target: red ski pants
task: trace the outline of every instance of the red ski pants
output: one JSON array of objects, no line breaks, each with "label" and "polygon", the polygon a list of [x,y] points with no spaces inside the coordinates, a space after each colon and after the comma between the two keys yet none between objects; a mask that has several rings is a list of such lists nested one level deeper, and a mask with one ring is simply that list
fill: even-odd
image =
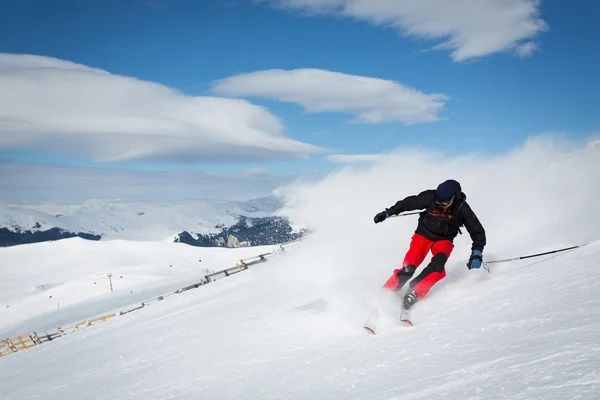
[{"label": "red ski pants", "polygon": [[[405,256],[402,269],[396,269],[393,274],[384,285],[384,289],[393,290],[400,289],[412,275],[408,270],[404,271],[407,266],[412,265],[415,269],[419,267],[426,257],[430,250],[432,254],[432,261],[413,282],[412,288],[421,299],[425,297],[433,285],[442,279],[446,276],[444,265],[447,258],[449,258],[454,246],[452,242],[448,240],[432,241],[418,234],[414,234],[411,241],[409,249]],[[446,258],[435,257],[438,253],[444,253]]]}]

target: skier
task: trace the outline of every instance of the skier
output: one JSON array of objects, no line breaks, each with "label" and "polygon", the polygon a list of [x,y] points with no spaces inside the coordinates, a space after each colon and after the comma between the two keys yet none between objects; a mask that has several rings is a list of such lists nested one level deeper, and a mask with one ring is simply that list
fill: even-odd
[{"label": "skier", "polygon": [[468,270],[480,268],[483,257],[482,253],[486,242],[486,237],[484,228],[466,201],[466,196],[462,191],[461,186],[456,180],[446,180],[434,190],[426,190],[415,196],[411,196],[399,201],[394,205],[377,214],[374,218],[375,223],[383,222],[387,217],[408,211],[425,209],[420,214],[417,227],[411,240],[410,247],[403,261],[402,268],[394,270],[393,274],[384,285],[384,290],[399,291],[414,274],[427,255],[430,250],[432,254],[431,261],[409,285],[410,289],[403,298],[403,309],[407,310],[419,300],[425,297],[433,285],[445,277],[445,265],[454,247],[453,240],[460,231],[461,226],[465,226],[472,240],[472,252],[467,264]]}]

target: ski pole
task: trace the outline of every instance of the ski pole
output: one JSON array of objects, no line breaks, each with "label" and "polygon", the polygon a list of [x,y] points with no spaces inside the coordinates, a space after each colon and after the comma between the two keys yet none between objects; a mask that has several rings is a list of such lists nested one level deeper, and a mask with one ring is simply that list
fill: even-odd
[{"label": "ski pole", "polygon": [[486,261],[485,264],[503,263],[517,260],[521,260],[540,256],[547,255],[579,248],[585,246],[583,245],[575,245],[577,246],[573,246],[561,249],[546,252],[530,255],[510,258],[498,260]]},{"label": "ski pole", "polygon": [[414,212],[404,213],[400,214],[392,215],[386,218],[392,218],[406,216],[413,215],[421,213],[421,211],[416,211]]}]

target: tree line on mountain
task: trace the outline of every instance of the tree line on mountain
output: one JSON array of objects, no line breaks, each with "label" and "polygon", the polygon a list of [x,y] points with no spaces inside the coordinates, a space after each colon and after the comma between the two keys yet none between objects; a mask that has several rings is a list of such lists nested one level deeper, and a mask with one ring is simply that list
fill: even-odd
[{"label": "tree line on mountain", "polygon": [[[288,220],[278,216],[252,218],[238,215],[238,221],[233,225],[228,227],[220,225],[215,227],[221,231],[214,233],[202,234],[184,231],[175,236],[173,241],[199,247],[241,247],[271,245],[275,245],[299,239],[307,232],[303,230],[294,232]],[[0,230],[0,247],[5,247],[58,240],[75,237],[97,241],[102,239],[103,235],[83,232],[74,232],[56,227],[45,230],[27,230],[18,228],[10,229],[3,226]],[[34,228],[41,228],[38,222]]]}]

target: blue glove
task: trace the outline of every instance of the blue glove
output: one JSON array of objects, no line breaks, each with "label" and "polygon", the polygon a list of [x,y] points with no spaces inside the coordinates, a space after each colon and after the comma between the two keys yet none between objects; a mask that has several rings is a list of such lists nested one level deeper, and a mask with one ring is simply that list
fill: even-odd
[{"label": "blue glove", "polygon": [[471,255],[467,264],[467,266],[469,270],[473,269],[477,269],[481,267],[482,261],[483,256],[481,251],[477,250],[473,250]]}]

